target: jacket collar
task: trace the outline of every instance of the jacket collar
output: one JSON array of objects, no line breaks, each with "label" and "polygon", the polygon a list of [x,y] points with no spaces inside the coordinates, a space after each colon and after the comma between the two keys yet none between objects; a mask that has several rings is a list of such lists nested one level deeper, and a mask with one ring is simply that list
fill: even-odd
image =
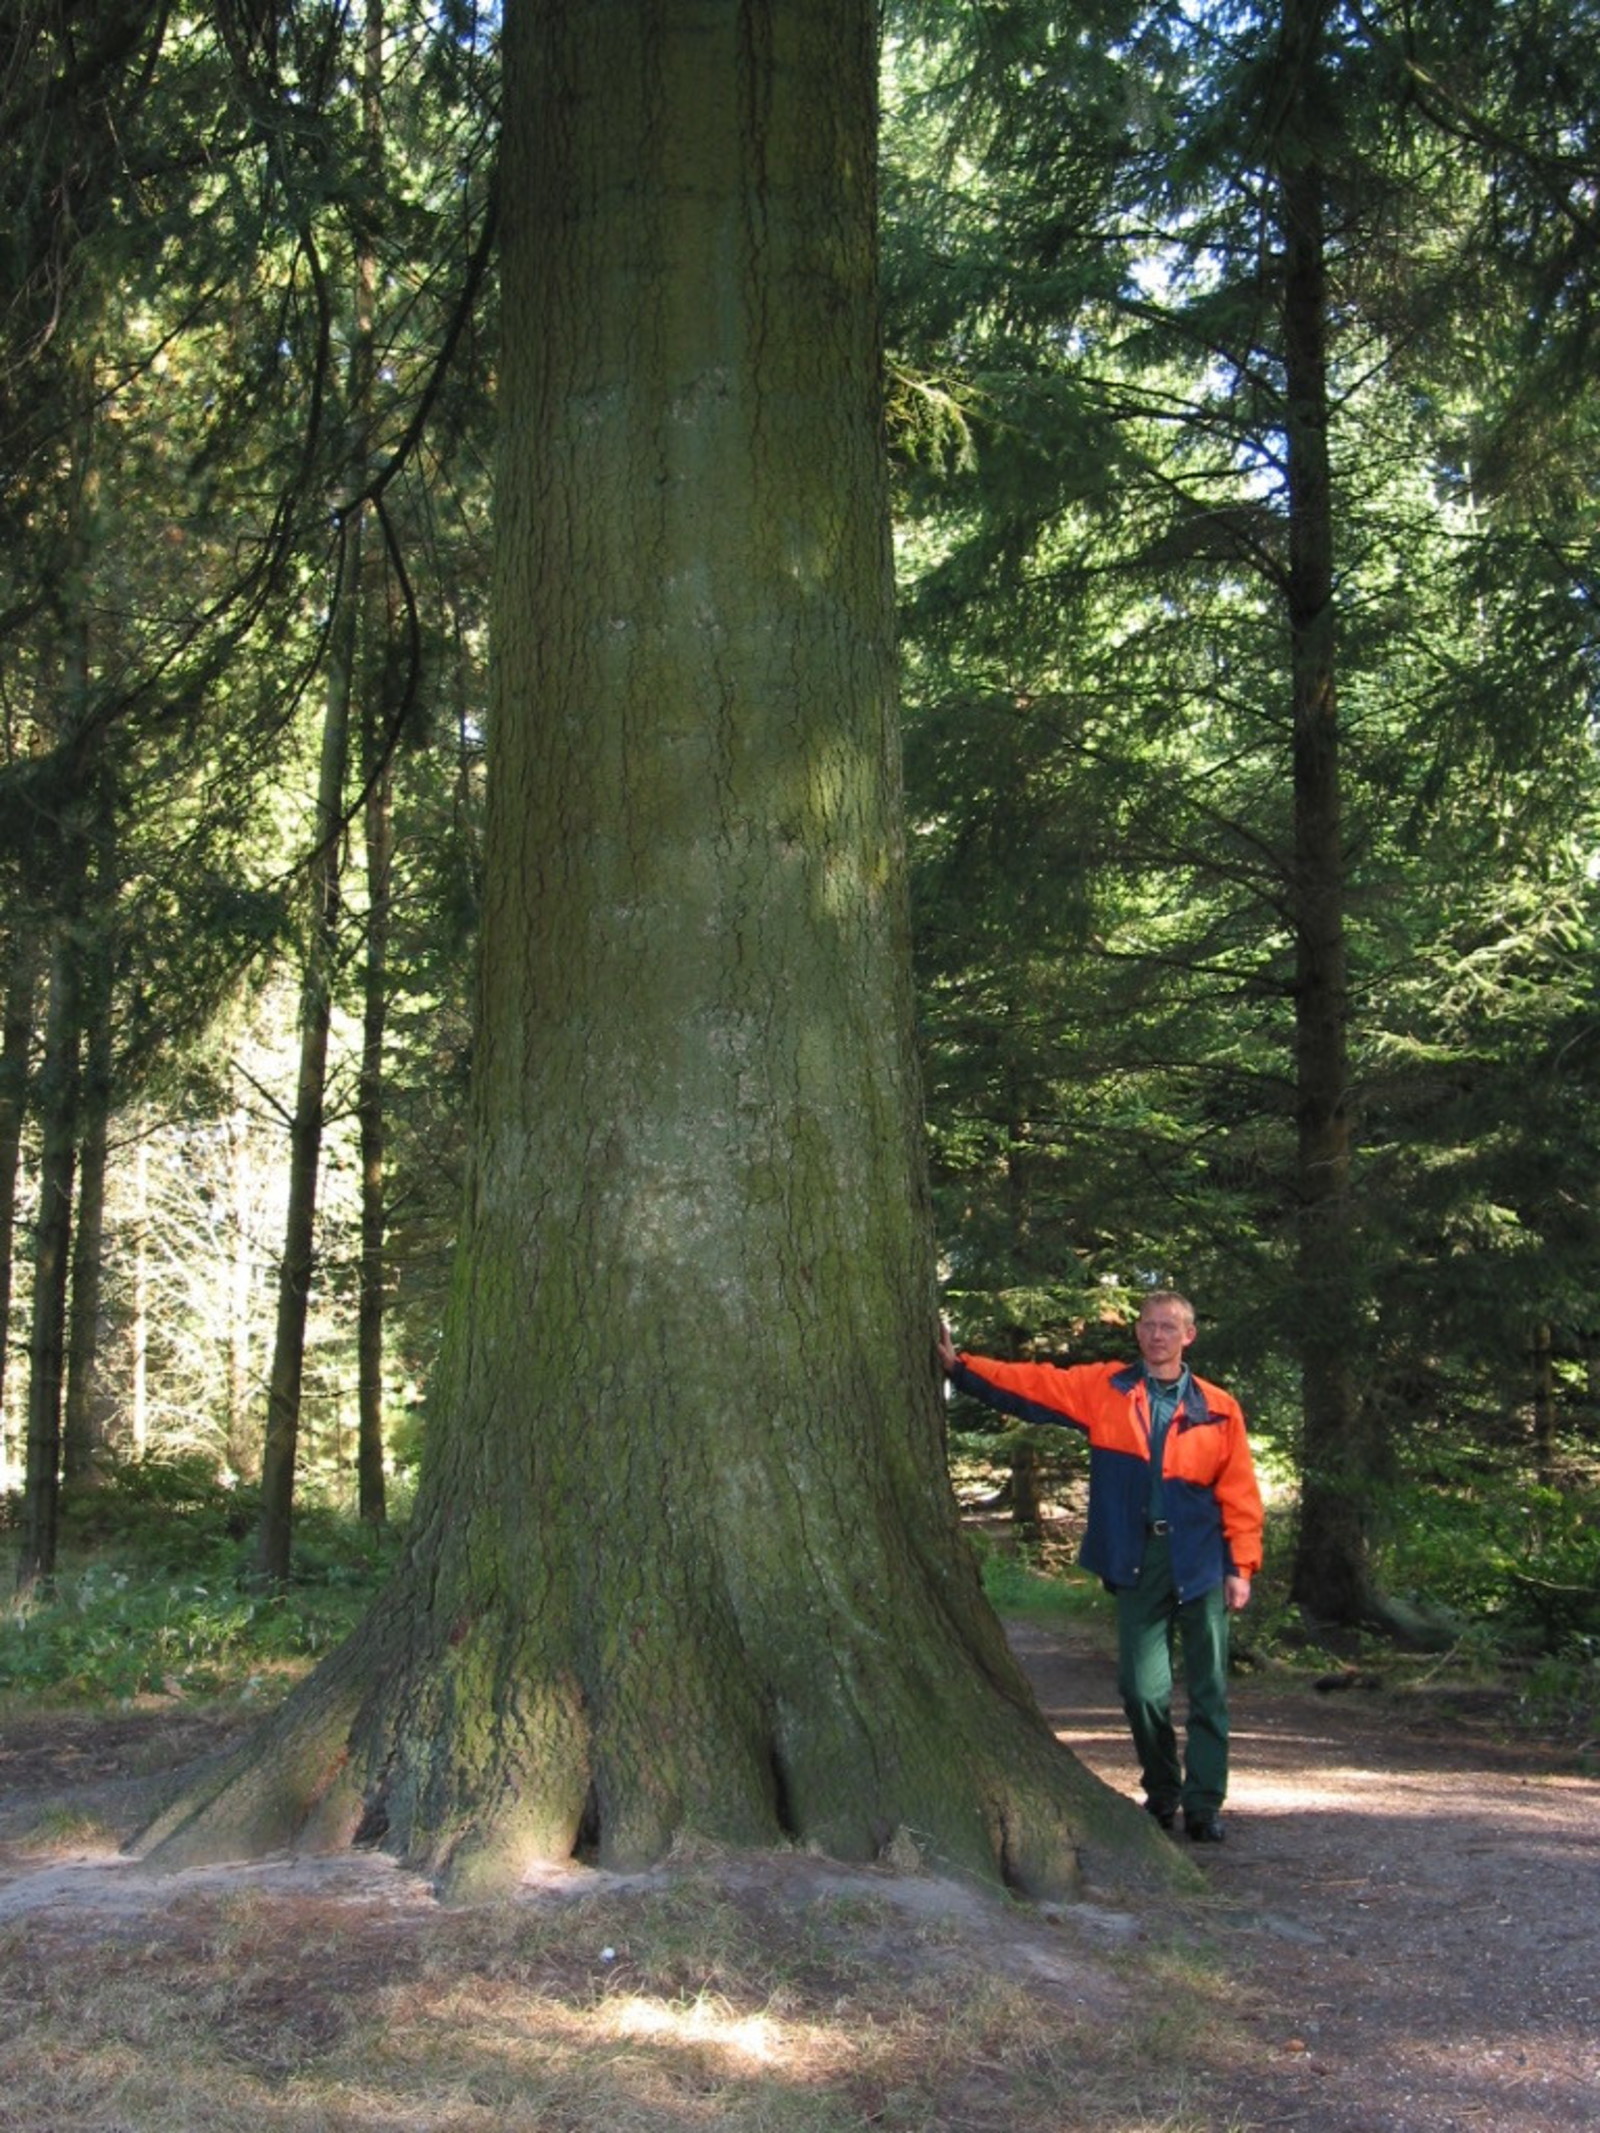
[{"label": "jacket collar", "polygon": [[[1180,1415],[1185,1423],[1205,1421],[1208,1411],[1207,1401],[1194,1374],[1186,1365],[1180,1407],[1175,1412],[1175,1421]],[[1131,1394],[1146,1378],[1142,1362],[1120,1366],[1111,1377],[1111,1385],[1119,1394]]]}]

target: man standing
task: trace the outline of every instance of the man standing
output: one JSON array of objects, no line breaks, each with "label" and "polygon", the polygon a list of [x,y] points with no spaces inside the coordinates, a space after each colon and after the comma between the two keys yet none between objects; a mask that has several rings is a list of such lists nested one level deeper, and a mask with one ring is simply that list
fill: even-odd
[{"label": "man standing", "polygon": [[[1197,1329],[1191,1303],[1171,1290],[1157,1289],[1145,1295],[1135,1327],[1140,1364],[1006,1363],[958,1352],[945,1325],[940,1328],[938,1359],[954,1387],[1022,1420],[1075,1427],[1090,1439],[1090,1483],[1087,1524],[1079,1560],[1117,1596],[1119,1688],[1141,1767],[1147,1809],[1165,1829],[1175,1829],[1179,1806],[1191,1841],[1221,1843],[1228,1768],[1227,1615],[1246,1606],[1262,1551],[1262,1505],[1240,1406],[1225,1390],[1189,1373],[1184,1357]],[[1181,1639],[1189,1709],[1182,1767],[1172,1715],[1174,1637]]]}]

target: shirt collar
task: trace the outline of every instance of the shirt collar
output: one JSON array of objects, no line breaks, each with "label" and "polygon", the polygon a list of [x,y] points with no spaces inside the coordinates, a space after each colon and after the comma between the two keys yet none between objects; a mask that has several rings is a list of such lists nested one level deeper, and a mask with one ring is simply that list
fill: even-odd
[{"label": "shirt collar", "polygon": [[1146,1366],[1141,1365],[1148,1395],[1152,1398],[1171,1399],[1175,1407],[1181,1403],[1188,1389],[1190,1374],[1186,1363],[1175,1380],[1167,1381],[1157,1380]]}]

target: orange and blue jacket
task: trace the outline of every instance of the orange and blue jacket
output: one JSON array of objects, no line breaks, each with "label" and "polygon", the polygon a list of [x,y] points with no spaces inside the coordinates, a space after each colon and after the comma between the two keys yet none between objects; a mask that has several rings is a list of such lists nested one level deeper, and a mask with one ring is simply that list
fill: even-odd
[{"label": "orange and blue jacket", "polygon": [[[1070,1426],[1086,1433],[1091,1448],[1087,1525],[1078,1560],[1112,1589],[1137,1586],[1148,1534],[1150,1503],[1150,1418],[1146,1376],[1140,1364],[1008,1363],[961,1353],[951,1374],[952,1386],[1024,1421]],[[1262,1561],[1263,1510],[1241,1408],[1224,1389],[1190,1374],[1163,1443],[1162,1479],[1174,1584],[1181,1601],[1198,1597],[1232,1574],[1254,1576]]]}]

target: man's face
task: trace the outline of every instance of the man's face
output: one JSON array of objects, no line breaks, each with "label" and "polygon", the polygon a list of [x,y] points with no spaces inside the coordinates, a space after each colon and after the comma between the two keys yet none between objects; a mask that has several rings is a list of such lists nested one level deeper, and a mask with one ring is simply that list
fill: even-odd
[{"label": "man's face", "polygon": [[1183,1366],[1183,1353],[1196,1332],[1193,1323],[1176,1304],[1162,1302],[1143,1306],[1136,1322],[1136,1334],[1141,1354],[1147,1367],[1156,1377],[1170,1379],[1179,1375]]}]

